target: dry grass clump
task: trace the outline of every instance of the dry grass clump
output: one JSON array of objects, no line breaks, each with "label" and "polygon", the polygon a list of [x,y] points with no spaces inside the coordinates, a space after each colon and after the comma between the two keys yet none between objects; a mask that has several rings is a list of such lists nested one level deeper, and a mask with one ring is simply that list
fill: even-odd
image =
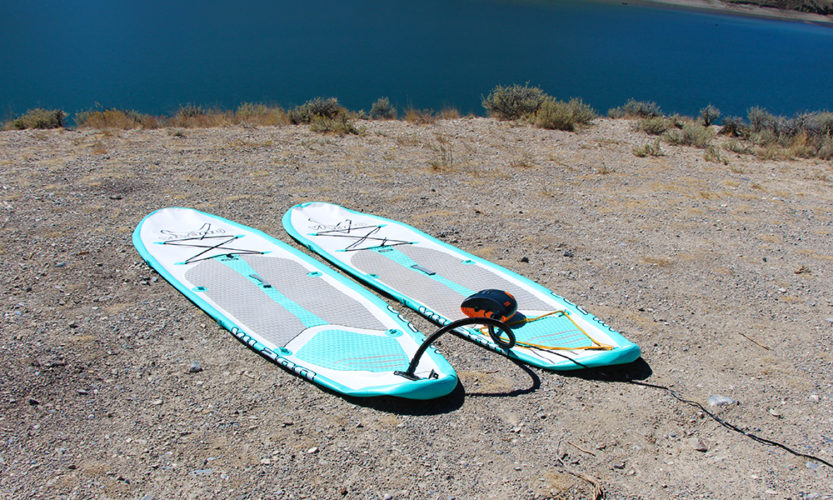
[{"label": "dry grass clump", "polygon": [[141,128],[148,129],[154,129],[163,126],[164,122],[164,118],[154,116],[140,113],[130,110],[121,110],[114,108],[100,111],[90,111],[82,112],[76,115],[75,120],[77,126],[83,128],[90,128],[102,130],[111,129],[119,129],[124,130]]},{"label": "dry grass clump", "polygon": [[660,139],[658,138],[652,143],[647,143],[642,146],[636,147],[633,148],[633,154],[638,157],[647,157],[649,156],[654,157],[665,156],[660,146]]},{"label": "dry grass clump", "polygon": [[180,106],[178,111],[166,121],[168,126],[187,128],[199,128],[222,127],[234,124],[233,113],[229,111],[213,110],[207,110],[200,106],[190,105]]},{"label": "dry grass clump", "polygon": [[420,125],[426,125],[435,123],[438,118],[434,111],[429,109],[420,110],[412,107],[406,110],[405,115],[405,120],[410,123]]},{"label": "dry grass clump", "polygon": [[49,110],[37,108],[28,111],[24,114],[4,125],[4,129],[10,130],[39,129],[50,129],[63,127],[64,118],[66,117],[64,111],[55,109]]},{"label": "dry grass clump", "polygon": [[234,114],[233,121],[237,124],[268,126],[277,126],[288,125],[290,121],[288,114],[284,109],[278,106],[272,107],[263,104],[249,103],[242,103],[237,109]]}]

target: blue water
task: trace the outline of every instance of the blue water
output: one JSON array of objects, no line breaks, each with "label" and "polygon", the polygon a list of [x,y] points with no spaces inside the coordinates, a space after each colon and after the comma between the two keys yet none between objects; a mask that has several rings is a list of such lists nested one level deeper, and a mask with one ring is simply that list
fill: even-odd
[{"label": "blue water", "polygon": [[631,98],[656,101],[665,112],[693,115],[709,102],[728,115],[743,115],[754,104],[781,115],[833,108],[833,27],[603,1],[395,0],[220,1],[202,0],[128,2],[108,0],[69,1],[49,0],[35,2],[0,2],[0,120],[35,107],[60,108],[72,113],[98,106],[123,108],[158,114],[172,113],[183,103],[232,109],[243,102],[261,102],[291,107],[316,96],[335,96],[350,109],[367,109],[378,97],[388,96],[396,107],[434,108],[455,107],[462,112],[484,114],[479,100],[496,85],[528,82],[559,98],[580,97],[603,113]]}]

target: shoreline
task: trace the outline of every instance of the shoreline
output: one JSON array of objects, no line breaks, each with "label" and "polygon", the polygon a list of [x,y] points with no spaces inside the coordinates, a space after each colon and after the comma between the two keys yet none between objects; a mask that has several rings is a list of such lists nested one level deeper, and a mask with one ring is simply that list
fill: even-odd
[{"label": "shoreline", "polygon": [[833,16],[809,13],[791,10],[786,10],[760,6],[741,4],[729,4],[716,0],[638,0],[637,3],[676,7],[695,10],[718,12],[736,15],[779,20],[804,22],[829,26],[833,26]]}]

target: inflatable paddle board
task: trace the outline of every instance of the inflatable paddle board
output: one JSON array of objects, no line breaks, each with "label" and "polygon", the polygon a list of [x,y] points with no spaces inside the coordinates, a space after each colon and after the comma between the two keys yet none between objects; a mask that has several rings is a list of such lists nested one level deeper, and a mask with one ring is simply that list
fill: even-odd
[{"label": "inflatable paddle board", "polygon": [[413,399],[429,399],[447,395],[457,386],[457,377],[453,369],[435,349],[428,349],[409,378],[396,374],[406,369],[425,337],[379,298],[323,264],[262,232],[219,217],[186,208],[165,208],[152,213],[142,220],[133,233],[133,243],[146,262],[183,294],[249,347],[291,372],[317,384],[349,396],[373,396],[390,395]]},{"label": "inflatable paddle board", "polygon": [[393,297],[428,318],[442,325],[464,317],[461,303],[474,303],[493,292],[506,292],[517,302],[517,312],[506,321],[513,331],[517,342],[511,349],[500,346],[482,329],[468,327],[454,329],[456,333],[483,346],[532,365],[552,370],[567,370],[630,363],[640,357],[640,349],[601,320],[544,287],[509,270],[447,244],[412,227],[389,219],[350,210],[334,204],[314,202],[294,206],[283,217],[284,227],[294,239],[358,279]]}]

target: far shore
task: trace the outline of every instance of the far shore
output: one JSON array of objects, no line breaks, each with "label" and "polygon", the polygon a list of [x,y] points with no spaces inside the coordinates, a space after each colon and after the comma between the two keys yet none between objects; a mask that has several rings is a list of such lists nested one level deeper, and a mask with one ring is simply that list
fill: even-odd
[{"label": "far shore", "polygon": [[[730,4],[716,0],[641,0],[633,3],[643,3],[669,5],[687,8],[717,11],[721,11],[739,15],[816,23],[829,24],[833,24],[833,16],[808,13],[798,11],[763,7],[752,5]],[[625,1],[622,3],[629,3]]]}]

